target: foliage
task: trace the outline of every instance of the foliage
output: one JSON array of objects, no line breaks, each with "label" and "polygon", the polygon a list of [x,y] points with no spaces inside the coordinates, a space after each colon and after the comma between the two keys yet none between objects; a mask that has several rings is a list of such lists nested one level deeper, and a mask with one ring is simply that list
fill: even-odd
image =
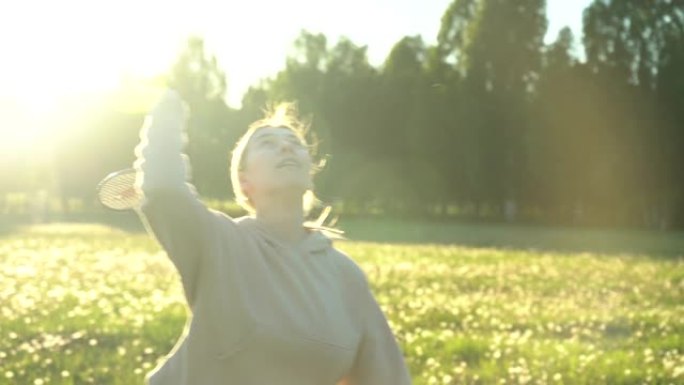
[{"label": "foliage", "polygon": [[[333,42],[323,35],[302,30],[281,71],[249,88],[238,111],[227,106],[223,100],[228,82],[215,57],[206,48],[201,37],[191,37],[168,73],[170,84],[178,89],[191,107],[188,149],[195,183],[203,197],[230,200],[232,191],[228,176],[228,154],[234,142],[251,122],[261,117],[264,106],[279,101],[296,101],[303,118],[311,122],[320,157],[330,158],[323,172],[316,176],[317,195],[326,203],[340,204],[354,212],[373,212],[416,217],[461,217],[555,224],[605,225],[657,228],[684,227],[684,183],[680,166],[684,161],[684,76],[684,12],[680,1],[595,0],[585,11],[581,48],[569,29],[562,30],[556,41],[545,45],[545,0],[453,0],[442,17],[436,46],[427,45],[418,35],[399,38],[382,65],[375,67],[368,62],[367,47],[343,37]],[[94,184],[107,173],[130,164],[142,116],[113,111],[106,101],[69,107],[62,136],[55,142],[54,161],[0,169],[2,194],[50,188],[66,202],[76,198],[91,204]],[[583,47],[585,56],[581,61],[576,54]]]}]

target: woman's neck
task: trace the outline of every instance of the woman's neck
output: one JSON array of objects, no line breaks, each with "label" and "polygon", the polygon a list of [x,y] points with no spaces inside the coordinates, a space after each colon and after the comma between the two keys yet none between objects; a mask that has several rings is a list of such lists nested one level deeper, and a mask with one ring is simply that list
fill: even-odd
[{"label": "woman's neck", "polygon": [[301,199],[293,203],[291,199],[285,201],[273,196],[271,200],[261,200],[257,206],[255,215],[257,222],[261,224],[267,231],[283,242],[291,244],[295,244],[299,242],[305,237],[307,233],[303,226],[304,218],[304,213]]}]

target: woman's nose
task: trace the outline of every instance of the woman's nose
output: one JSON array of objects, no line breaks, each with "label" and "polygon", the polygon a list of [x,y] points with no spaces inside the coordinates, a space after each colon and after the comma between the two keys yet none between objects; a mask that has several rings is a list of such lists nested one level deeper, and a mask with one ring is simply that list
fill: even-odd
[{"label": "woman's nose", "polygon": [[280,148],[281,152],[293,152],[293,148],[294,148],[293,144],[288,140],[282,140],[280,144]]}]

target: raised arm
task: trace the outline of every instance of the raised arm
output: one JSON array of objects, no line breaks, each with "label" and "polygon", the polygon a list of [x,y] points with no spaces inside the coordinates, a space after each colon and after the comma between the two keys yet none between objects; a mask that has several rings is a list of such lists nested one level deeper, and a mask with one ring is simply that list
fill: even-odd
[{"label": "raised arm", "polygon": [[155,237],[164,249],[180,273],[188,301],[192,304],[194,296],[194,289],[200,265],[212,233],[210,226],[212,215],[199,199],[194,188],[189,182],[190,169],[187,157],[182,153],[186,140],[185,128],[187,117],[187,109],[180,96],[174,90],[168,90],[147,116],[140,133],[140,142],[135,151],[136,159],[134,166],[137,171],[137,184],[144,196],[140,214],[146,227]]}]

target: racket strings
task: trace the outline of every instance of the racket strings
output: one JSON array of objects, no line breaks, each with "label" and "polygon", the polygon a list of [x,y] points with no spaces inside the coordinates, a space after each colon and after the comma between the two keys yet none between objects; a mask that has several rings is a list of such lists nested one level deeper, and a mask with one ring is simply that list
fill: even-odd
[{"label": "racket strings", "polygon": [[122,173],[114,175],[104,180],[101,185],[98,194],[100,200],[104,205],[113,209],[129,209],[139,204],[141,196],[135,187],[135,172],[131,171],[127,171]]}]

